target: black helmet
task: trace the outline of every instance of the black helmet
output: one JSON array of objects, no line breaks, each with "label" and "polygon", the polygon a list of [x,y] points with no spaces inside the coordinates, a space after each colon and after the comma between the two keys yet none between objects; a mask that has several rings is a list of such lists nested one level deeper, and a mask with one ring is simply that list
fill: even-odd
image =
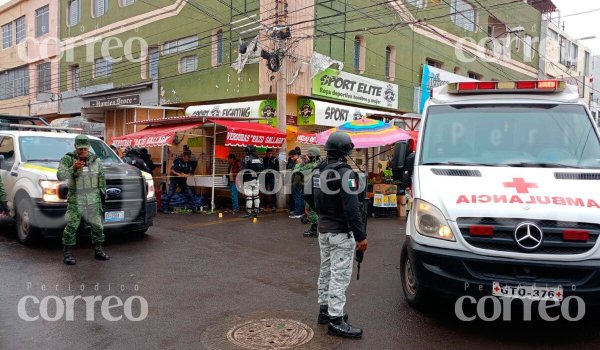
[{"label": "black helmet", "polygon": [[140,154],[138,149],[137,148],[129,147],[125,150],[125,154],[128,156],[135,156],[140,157]]},{"label": "black helmet", "polygon": [[325,151],[330,152],[336,151],[340,152],[345,155],[350,155],[351,151],[355,148],[350,137],[347,133],[337,131],[331,134],[328,139],[324,147]]},{"label": "black helmet", "polygon": [[255,151],[257,151],[255,146],[251,145],[247,146],[244,150],[247,154],[252,154],[257,152]]}]

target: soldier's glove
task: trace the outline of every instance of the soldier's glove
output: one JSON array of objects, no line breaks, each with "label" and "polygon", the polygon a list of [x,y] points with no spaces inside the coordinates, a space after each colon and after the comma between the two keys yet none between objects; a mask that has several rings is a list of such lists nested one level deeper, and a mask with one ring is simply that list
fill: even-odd
[{"label": "soldier's glove", "polygon": [[2,201],[1,203],[0,201],[0,213],[5,215],[9,215],[10,213],[8,206],[6,201]]},{"label": "soldier's glove", "polygon": [[356,261],[358,262],[357,267],[357,280],[361,279],[360,278],[360,267],[364,257],[364,251],[356,251],[355,258]]}]

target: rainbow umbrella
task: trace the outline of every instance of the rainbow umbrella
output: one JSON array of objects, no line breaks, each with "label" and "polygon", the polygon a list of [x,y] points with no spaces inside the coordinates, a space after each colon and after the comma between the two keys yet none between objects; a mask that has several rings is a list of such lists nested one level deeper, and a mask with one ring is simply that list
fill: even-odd
[{"label": "rainbow umbrella", "polygon": [[356,149],[376,147],[393,144],[399,141],[404,141],[410,139],[410,134],[406,131],[395,126],[381,121],[367,118],[360,119],[348,122],[336,127],[317,134],[317,144],[321,145],[325,144],[330,134],[337,131],[346,132],[351,137]]}]

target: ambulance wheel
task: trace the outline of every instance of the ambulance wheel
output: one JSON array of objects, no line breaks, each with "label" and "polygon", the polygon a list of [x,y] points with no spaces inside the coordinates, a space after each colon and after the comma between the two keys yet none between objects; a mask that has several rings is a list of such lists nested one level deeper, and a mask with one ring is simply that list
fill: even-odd
[{"label": "ambulance wheel", "polygon": [[431,295],[430,291],[418,283],[418,280],[415,273],[414,264],[411,262],[406,245],[405,245],[402,250],[400,261],[400,273],[402,289],[406,302],[412,307],[418,310],[424,310]]}]

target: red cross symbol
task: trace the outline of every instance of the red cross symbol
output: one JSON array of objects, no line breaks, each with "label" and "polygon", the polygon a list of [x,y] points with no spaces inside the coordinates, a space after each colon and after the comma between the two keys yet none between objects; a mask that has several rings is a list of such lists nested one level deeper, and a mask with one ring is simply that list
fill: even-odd
[{"label": "red cross symbol", "polygon": [[499,286],[495,286],[494,291],[496,292],[500,291],[500,290]]},{"label": "red cross symbol", "polygon": [[524,178],[513,178],[513,182],[505,182],[503,183],[504,187],[514,187],[517,191],[517,193],[529,193],[529,189],[532,188],[538,188],[537,184],[535,183],[531,183],[525,182]]},{"label": "red cross symbol", "polygon": [[559,299],[560,298],[562,294],[560,291],[556,293],[556,295]]}]

